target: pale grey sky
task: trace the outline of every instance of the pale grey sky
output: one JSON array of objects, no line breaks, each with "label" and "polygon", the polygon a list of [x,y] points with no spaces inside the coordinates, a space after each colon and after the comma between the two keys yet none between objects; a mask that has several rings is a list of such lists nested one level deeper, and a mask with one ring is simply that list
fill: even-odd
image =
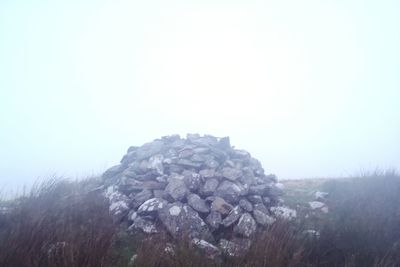
[{"label": "pale grey sky", "polygon": [[80,177],[99,173],[106,168],[117,163],[130,145],[139,145],[164,135],[176,133],[183,135],[196,132],[231,137],[231,144],[248,151],[262,162],[267,172],[275,173],[279,178],[340,176],[375,168],[400,167],[400,1],[249,1],[183,1],[83,0],[43,1],[1,0],[0,6],[0,187],[6,190],[30,183],[38,177],[47,177],[53,173],[68,177]]}]

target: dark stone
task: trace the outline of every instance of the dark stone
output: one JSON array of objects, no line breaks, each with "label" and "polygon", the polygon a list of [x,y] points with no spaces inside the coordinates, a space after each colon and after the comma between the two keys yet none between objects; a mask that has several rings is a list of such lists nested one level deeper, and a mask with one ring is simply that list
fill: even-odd
[{"label": "dark stone", "polygon": [[248,212],[251,212],[253,210],[253,206],[251,202],[244,198],[241,198],[239,202],[239,206],[243,209]]},{"label": "dark stone", "polygon": [[159,211],[159,218],[169,233],[175,238],[183,238],[187,234],[190,239],[197,238],[205,240],[209,242],[213,242],[213,238],[211,233],[208,228],[207,224],[202,220],[198,213],[189,206],[178,202],[168,205]]},{"label": "dark stone", "polygon": [[234,228],[234,231],[237,233],[246,237],[248,237],[252,236],[255,232],[257,228],[257,226],[256,222],[253,218],[249,213],[244,213],[240,218],[238,223],[237,224]]},{"label": "dark stone", "polygon": [[220,197],[231,203],[237,203],[239,199],[239,197],[242,193],[242,190],[238,185],[226,180],[219,185],[216,192],[215,191],[215,195]]},{"label": "dark stone", "polygon": [[222,217],[220,212],[216,211],[211,211],[209,215],[207,216],[205,220],[208,225],[214,230],[218,229],[220,225],[222,222]]},{"label": "dark stone", "polygon": [[201,199],[198,195],[194,194],[189,194],[187,197],[188,204],[195,210],[202,213],[206,213],[210,212],[210,210],[203,199]]},{"label": "dark stone", "polygon": [[219,181],[217,179],[213,178],[211,179],[207,179],[203,185],[203,187],[201,189],[201,194],[205,196],[210,196],[214,194],[219,184]]},{"label": "dark stone", "polygon": [[141,205],[147,200],[151,198],[152,198],[152,192],[150,190],[146,189],[145,189],[140,192],[141,193],[136,194],[133,196],[132,205],[133,208],[136,209]]},{"label": "dark stone", "polygon": [[232,181],[234,181],[241,177],[242,175],[242,171],[233,168],[227,167],[226,167],[222,169],[222,175],[223,177]]},{"label": "dark stone", "polygon": [[169,195],[171,197],[176,201],[179,201],[186,197],[186,196],[188,193],[189,192],[185,184],[184,180],[172,179],[171,178],[168,184],[165,189],[165,193]]},{"label": "dark stone", "polygon": [[227,217],[223,219],[222,224],[226,227],[228,227],[234,223],[241,217],[242,211],[241,207],[237,206],[230,211],[230,212]]}]

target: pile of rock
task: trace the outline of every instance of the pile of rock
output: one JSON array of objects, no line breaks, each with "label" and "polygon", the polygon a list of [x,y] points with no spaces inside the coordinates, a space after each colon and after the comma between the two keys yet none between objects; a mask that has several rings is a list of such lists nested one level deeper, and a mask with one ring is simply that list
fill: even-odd
[{"label": "pile of rock", "polygon": [[219,138],[208,135],[188,134],[186,139],[176,135],[163,137],[140,147],[130,147],[120,164],[109,169],[102,175],[107,188],[105,192],[110,201],[110,210],[117,219],[130,223],[129,230],[139,230],[149,234],[166,231],[175,239],[187,235],[195,244],[208,250],[218,251],[217,245],[230,255],[237,251],[249,247],[249,237],[253,236],[258,229],[274,223],[275,217],[281,215],[282,210],[275,208],[279,204],[282,191],[274,175],[266,175],[259,161],[251,157],[248,152],[231,147],[229,137]]}]

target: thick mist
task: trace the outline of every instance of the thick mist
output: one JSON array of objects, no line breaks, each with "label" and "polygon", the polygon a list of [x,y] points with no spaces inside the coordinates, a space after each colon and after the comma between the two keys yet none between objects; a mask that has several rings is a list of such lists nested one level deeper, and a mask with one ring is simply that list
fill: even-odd
[{"label": "thick mist", "polygon": [[232,145],[247,150],[260,160],[268,173],[275,173],[279,179],[347,176],[359,171],[380,168],[400,168],[400,29],[400,4],[395,1],[361,2],[280,1],[274,4],[269,1],[202,1],[196,4],[185,1],[56,1],[6,1],[0,4],[0,191],[7,191],[52,175],[79,178],[100,174],[106,168],[117,163],[130,145],[141,145],[163,135],[194,133],[230,136]]}]

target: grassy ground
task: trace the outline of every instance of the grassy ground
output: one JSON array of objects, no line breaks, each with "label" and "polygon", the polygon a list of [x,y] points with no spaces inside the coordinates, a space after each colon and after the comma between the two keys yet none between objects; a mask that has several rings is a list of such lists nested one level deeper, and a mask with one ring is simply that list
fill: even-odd
[{"label": "grassy ground", "polygon": [[[93,189],[98,186],[99,181],[89,180],[78,182],[70,182],[63,180],[51,180],[38,185],[28,194],[7,202],[0,202],[0,206],[7,206],[10,210],[0,213],[0,266],[17,267],[73,267],[78,266],[95,267],[157,266],[231,266],[268,266],[272,267],[285,266],[313,266],[332,267],[336,266],[361,267],[375,266],[388,267],[400,266],[400,176],[393,172],[388,172],[344,179],[317,179],[284,181],[285,191],[284,199],[287,205],[298,210],[299,215],[297,220],[292,222],[278,222],[258,234],[249,252],[239,257],[221,257],[216,260],[207,259],[203,253],[195,248],[186,240],[177,241],[174,254],[165,253],[165,247],[170,238],[163,236],[154,236],[144,239],[142,235],[131,235],[121,230],[109,215],[107,201]],[[310,209],[308,202],[314,200],[315,191],[324,191],[329,192],[326,202],[329,207],[329,213],[318,213]],[[320,235],[308,235],[303,231],[312,229],[317,230]],[[135,263],[129,263],[133,254],[137,255]]]}]

